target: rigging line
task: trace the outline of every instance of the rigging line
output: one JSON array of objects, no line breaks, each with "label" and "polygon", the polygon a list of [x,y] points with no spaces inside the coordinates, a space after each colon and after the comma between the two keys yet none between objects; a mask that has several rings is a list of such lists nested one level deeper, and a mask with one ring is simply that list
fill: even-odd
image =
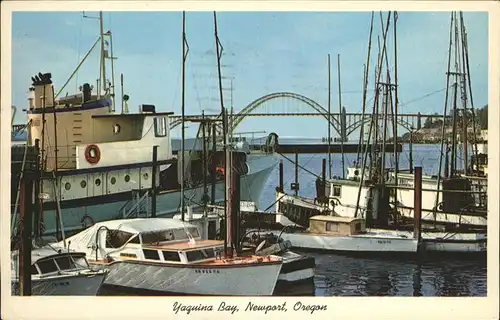
[{"label": "rigging line", "polygon": [[[317,178],[320,178],[320,176],[302,166],[304,165],[297,164],[299,168],[303,170]],[[292,160],[283,154],[278,152],[277,153],[287,160],[294,164],[295,164],[295,161]],[[305,163],[307,164],[311,159],[310,159]],[[316,156],[317,155],[313,155],[311,158]],[[289,178],[289,180],[287,182],[291,180]]]},{"label": "rigging line", "polygon": [[[178,71],[176,79],[177,79],[176,81],[176,85],[179,85],[181,81],[181,70],[178,69]],[[175,100],[176,102],[178,91],[180,90],[174,90],[174,94],[172,100],[172,105],[175,105]],[[182,60],[181,63],[182,65]]]},{"label": "rigging line", "polygon": [[196,94],[197,101],[201,112],[203,111],[201,103],[201,101],[199,93],[199,89],[197,84],[195,72],[193,67],[192,78],[193,76],[194,87]]},{"label": "rigging line", "polygon": [[422,100],[430,96],[446,90],[447,89],[446,87],[441,89],[429,93],[422,96],[418,97],[406,102],[400,103],[399,106],[404,106],[417,101]]}]

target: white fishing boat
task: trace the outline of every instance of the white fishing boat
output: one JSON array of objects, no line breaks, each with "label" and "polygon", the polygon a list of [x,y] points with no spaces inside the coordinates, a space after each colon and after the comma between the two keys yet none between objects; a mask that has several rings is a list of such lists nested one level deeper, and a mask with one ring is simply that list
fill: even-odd
[{"label": "white fishing boat", "polygon": [[[331,206],[333,210],[324,205],[316,203],[313,199],[291,195],[281,194],[277,194],[280,200],[277,205],[276,212],[276,221],[285,226],[292,226],[297,225],[305,228],[310,227],[311,217],[327,216],[332,215],[340,219],[352,220],[360,219],[365,221],[366,217],[366,207],[360,207],[358,210],[358,218],[354,217],[356,211],[355,204],[348,205],[336,199]],[[472,231],[466,232],[446,231],[431,230],[423,230],[421,234],[421,245],[419,250],[423,252],[472,253],[482,253],[486,252],[487,242],[487,236],[486,231]],[[369,232],[374,232],[381,235],[386,235],[392,237],[412,238],[414,233],[411,231],[399,230],[393,226],[388,226],[388,229],[376,228],[368,228]],[[422,212],[422,222],[425,223],[425,216],[428,222],[431,218],[427,213]],[[378,213],[374,208],[372,211],[376,219]]]},{"label": "white fishing boat", "polygon": [[[365,219],[322,215],[311,216],[308,229],[285,229],[281,234],[282,238],[291,242],[292,246],[296,248],[321,250],[337,252],[374,253],[380,254],[387,253],[416,253],[418,249],[418,240],[411,236],[403,235],[387,230],[365,229]],[[278,220],[281,215],[277,215]]]},{"label": "white fishing boat", "polygon": [[[319,202],[315,199],[291,195],[280,192],[276,192],[277,210],[287,215],[292,215],[301,220],[301,225],[307,224],[308,218],[313,215],[331,212],[344,217],[364,217],[370,207],[373,212],[373,216],[377,216],[377,210],[373,202],[379,192],[376,185],[367,180],[360,182],[360,178],[349,174],[346,179],[338,178],[327,179],[325,201]],[[437,191],[437,179],[429,176],[422,176],[422,222],[430,224],[435,223],[452,226],[461,225],[473,227],[487,227],[487,220],[486,213],[481,213],[474,204],[474,200],[465,192],[458,196],[452,189],[448,192]],[[397,209],[400,215],[407,218],[413,219],[414,186],[412,174],[398,172]],[[457,178],[449,184],[445,183],[445,188],[453,188],[461,181],[467,184],[467,179],[462,179],[456,184]],[[393,202],[389,206],[395,213],[396,207]],[[386,182],[389,187],[394,186],[393,181]],[[304,207],[300,210],[294,210],[295,206]],[[438,197],[438,208],[436,211],[436,197]]]},{"label": "white fishing boat", "polygon": [[[96,296],[104,280],[107,273],[107,269],[94,270],[89,264],[84,253],[71,250],[58,250],[48,247],[39,248],[33,249],[31,255],[31,291],[33,296]],[[20,290],[18,250],[11,253],[11,271],[12,269],[11,283],[12,295],[19,295]]]},{"label": "white fishing boat", "polygon": [[90,264],[109,269],[109,273],[104,284],[119,288],[134,289],[162,294],[166,293],[188,295],[220,295],[249,296],[272,295],[282,266],[282,259],[272,256],[254,256],[228,257],[224,255],[224,240],[202,240],[198,228],[194,225],[170,218],[155,218],[143,219],[137,218],[100,222],[67,239],[75,249],[84,251],[88,255]]}]

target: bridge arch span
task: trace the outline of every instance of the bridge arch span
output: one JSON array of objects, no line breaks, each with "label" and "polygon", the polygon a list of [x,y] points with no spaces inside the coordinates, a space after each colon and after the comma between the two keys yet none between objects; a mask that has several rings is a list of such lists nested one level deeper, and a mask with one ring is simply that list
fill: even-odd
[{"label": "bridge arch span", "polygon": [[257,109],[261,106],[266,102],[277,99],[284,98],[290,98],[302,102],[310,107],[317,112],[323,115],[325,119],[330,121],[330,124],[337,133],[340,134],[338,127],[340,127],[340,124],[338,120],[332,116],[328,120],[328,111],[317,102],[303,95],[297,93],[287,92],[275,92],[261,97],[251,102],[244,108],[234,116],[231,128],[229,129],[233,130],[244,120],[246,116],[250,114],[253,110]]}]

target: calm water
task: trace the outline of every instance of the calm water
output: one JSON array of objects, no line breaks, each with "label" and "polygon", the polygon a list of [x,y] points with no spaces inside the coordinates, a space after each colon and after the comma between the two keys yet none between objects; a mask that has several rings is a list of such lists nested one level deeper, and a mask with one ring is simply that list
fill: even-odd
[{"label": "calm water", "polygon": [[[388,259],[373,259],[357,258],[340,255],[308,252],[304,254],[314,256],[316,260],[316,273],[314,281],[314,294],[318,296],[469,296],[486,296],[487,289],[486,282],[487,274],[485,262],[452,260],[445,260],[422,262]],[[439,166],[439,145],[416,145],[414,149],[414,166],[421,165],[425,174],[435,174]],[[279,176],[277,167],[269,178],[258,205],[260,209],[265,209],[275,201],[275,188],[278,183]],[[299,170],[300,195],[314,197],[315,193],[315,177],[303,170]],[[299,163],[313,173],[321,175],[321,169],[322,159],[328,155],[299,155]],[[294,165],[284,158],[284,174],[285,190],[290,192],[290,184],[294,179]],[[342,175],[341,156],[335,153],[332,157],[332,175]],[[400,156],[400,168],[408,168],[408,146],[405,146]],[[357,155],[345,155],[345,163],[352,163]],[[125,294],[104,289],[103,294]],[[293,161],[295,155],[287,155]]]},{"label": "calm water", "polygon": [[[452,260],[443,260],[431,262],[418,262],[384,259],[365,259],[329,254],[305,253],[314,256],[316,260],[315,294],[322,296],[359,296],[385,295],[396,296],[486,296],[486,282],[487,274],[485,262]],[[440,145],[413,145],[413,156],[414,166],[421,165],[425,174],[436,174],[439,167]],[[265,209],[275,201],[275,188],[278,184],[279,174],[277,167],[269,178],[259,203],[259,208]],[[322,159],[326,158],[328,167],[328,155],[299,155],[299,164],[317,175],[321,175]],[[315,177],[303,170],[299,170],[300,195],[311,197],[315,196]],[[284,174],[285,190],[290,193],[290,183],[294,182],[295,173],[294,164],[284,158]],[[335,153],[332,157],[332,175],[342,176],[341,155]],[[400,168],[408,168],[409,164],[408,146],[405,145],[399,159]],[[357,159],[355,154],[347,154],[345,158],[345,163],[350,164]],[[295,155],[286,155],[289,159],[294,160]],[[389,165],[392,159],[388,159]]]}]

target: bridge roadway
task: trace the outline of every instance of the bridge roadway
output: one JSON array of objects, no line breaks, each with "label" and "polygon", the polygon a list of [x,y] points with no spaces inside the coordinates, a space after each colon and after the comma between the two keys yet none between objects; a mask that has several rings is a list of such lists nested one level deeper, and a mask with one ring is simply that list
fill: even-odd
[{"label": "bridge roadway", "polygon": [[[295,113],[289,113],[291,112],[284,113],[275,112],[271,113],[253,113],[245,114],[245,117],[251,117],[255,116],[259,117],[276,116],[318,116],[327,117],[328,113],[307,112]],[[397,114],[398,118],[436,118],[442,119],[444,117],[441,115],[437,115],[435,114],[431,115],[416,113],[418,114],[410,113]],[[372,113],[365,113],[364,115],[361,113],[344,113],[348,117],[372,117]],[[201,115],[185,115],[185,119],[192,119],[201,120]],[[214,119],[221,116],[218,114],[212,114],[210,115],[204,115],[205,118],[210,119]],[[181,115],[172,115],[169,117],[175,120],[181,119]],[[342,115],[339,113],[330,113],[331,117],[338,117]],[[388,115],[388,119],[392,117],[392,115]],[[234,114],[234,117],[239,116],[238,114]]]}]

